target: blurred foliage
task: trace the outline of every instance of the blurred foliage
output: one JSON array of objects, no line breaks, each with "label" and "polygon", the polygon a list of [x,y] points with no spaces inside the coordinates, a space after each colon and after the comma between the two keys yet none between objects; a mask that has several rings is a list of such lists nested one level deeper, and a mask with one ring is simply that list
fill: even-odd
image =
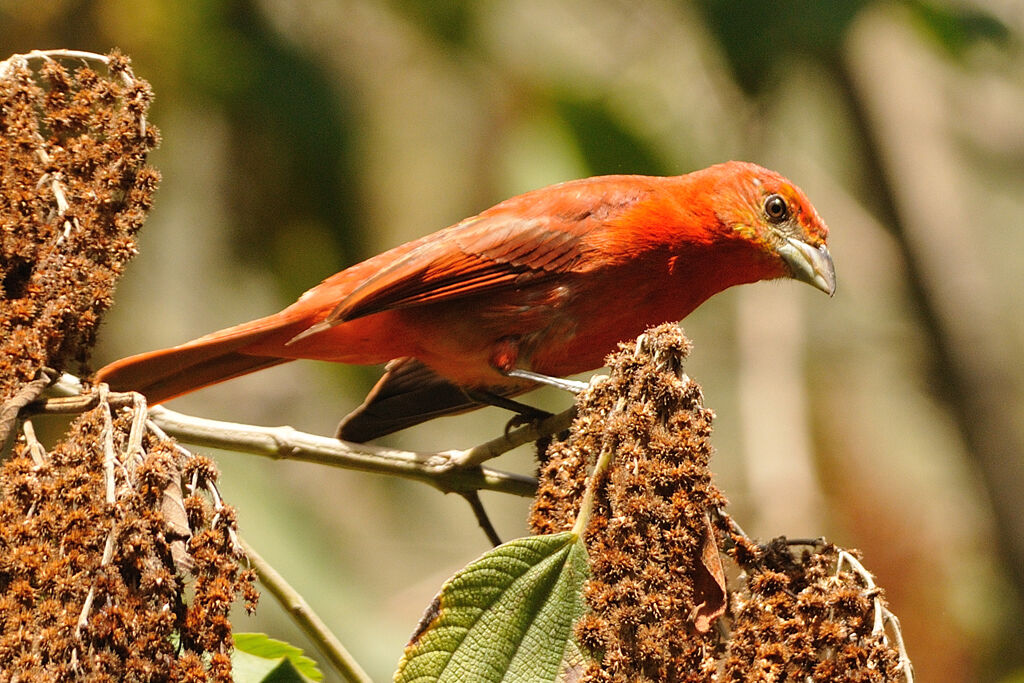
[{"label": "blurred foliage", "polygon": [[[860,0],[833,3],[810,0],[792,0],[785,2],[758,0],[744,3],[741,11],[730,0],[695,0],[723,52],[727,57],[737,82],[748,92],[755,95],[772,91],[785,74],[791,60],[808,58],[830,63],[841,58],[843,47],[852,23],[865,8],[877,3]],[[903,0],[922,30],[953,57],[963,58],[969,49],[982,41],[992,41],[1006,46],[1011,36],[1009,27],[994,14],[982,8],[918,0]]]},{"label": "blurred foliage", "polygon": [[405,14],[425,32],[431,33],[437,41],[457,49],[466,49],[473,36],[474,13],[482,3],[461,1],[449,2],[435,2],[420,0],[399,0],[393,4]]},{"label": "blurred foliage", "polygon": [[[207,96],[224,107],[234,139],[231,146],[239,153],[236,162],[237,177],[230,187],[233,203],[238,210],[232,225],[236,232],[235,243],[247,258],[257,262],[266,257],[265,244],[280,244],[295,226],[314,221],[324,226],[333,243],[332,248],[354,261],[367,254],[357,174],[350,172],[357,163],[355,138],[358,126],[346,97],[347,89],[334,82],[324,65],[287,42],[267,25],[263,17],[245,2],[237,2],[226,22],[236,29],[233,37],[244,59],[228,90],[219,86],[223,78],[205,83]],[[308,273],[288,271],[289,261],[285,253],[270,264],[297,292],[309,285]],[[264,189],[256,195],[249,188]]]},{"label": "blurred foliage", "polygon": [[835,59],[841,48],[852,21],[868,3],[862,0],[852,0],[845,2],[817,2],[813,0],[792,0],[785,2],[758,0],[744,3],[741,11],[730,0],[697,0],[696,5],[701,9],[718,45],[726,56],[737,81],[747,92],[755,95],[772,91],[785,76],[787,65],[794,59],[821,59],[827,61]]},{"label": "blurred foliage", "polygon": [[556,110],[572,132],[573,140],[591,175],[630,173],[654,175],[672,175],[671,164],[660,156],[654,144],[640,136],[640,132],[632,129],[602,102],[580,98],[571,92],[552,97]]},{"label": "blurred foliage", "polygon": [[[685,326],[696,346],[690,367],[717,413],[715,468],[743,523],[758,444],[739,433],[744,375],[739,329],[796,326],[796,375],[781,375],[808,405],[804,431],[821,506],[800,511],[801,529],[750,529],[760,535],[805,532],[861,548],[891,598],[922,680],[996,680],[1024,659],[1011,634],[1021,621],[1019,570],[1000,555],[1010,544],[974,447],[981,441],[1020,443],[1013,430],[965,436],[951,392],[936,359],[937,334],[922,317],[928,288],[946,283],[968,298],[952,309],[973,324],[974,372],[990,386],[1007,386],[989,413],[1024,414],[1024,369],[999,349],[1024,347],[1021,214],[1024,210],[1024,66],[1018,44],[1024,21],[1015,0],[852,2],[681,0],[530,0],[430,2],[411,0],[199,0],[195,2],[107,0],[0,1],[0,56],[45,47],[122,48],[156,89],[153,117],[165,142],[152,159],[165,177],[136,262],[120,291],[98,360],[182,340],[277,309],[327,275],[380,249],[446,226],[518,191],[588,173],[680,173],[727,158],[747,157],[782,171],[804,187],[830,225],[841,289],[832,302],[784,286],[725,293],[690,317]],[[463,503],[407,483],[219,453],[226,495],[239,506],[242,532],[311,600],[376,679],[389,675],[420,611],[445,579],[486,547]],[[241,421],[288,424],[325,433],[358,401],[372,372],[296,364],[202,392],[174,407]],[[461,447],[494,435],[506,416],[484,411],[400,435],[394,443],[419,448]],[[484,498],[505,537],[522,535],[526,511],[520,501]],[[239,626],[300,642],[285,617],[264,604],[258,621]],[[872,166],[858,118],[875,140],[885,178]],[[531,471],[530,455],[506,457],[504,467]],[[921,257],[920,283],[907,276],[906,255]],[[742,303],[777,290],[769,310]],[[775,347],[755,357],[783,372]],[[780,420],[797,414],[791,405],[767,404]],[[960,239],[932,254],[940,234]],[[786,490],[774,497],[779,508],[795,502]],[[887,45],[885,67],[868,58]],[[904,114],[878,114],[893,99]],[[894,230],[887,205],[910,233]],[[923,153],[944,149],[939,165]]]},{"label": "blurred foliage", "polygon": [[970,49],[983,42],[992,42],[1004,47],[1011,43],[1011,32],[1008,26],[992,13],[979,8],[964,6],[949,6],[939,3],[924,2],[920,0],[907,0],[907,4],[911,9],[919,25],[935,42],[951,56],[963,60]]}]

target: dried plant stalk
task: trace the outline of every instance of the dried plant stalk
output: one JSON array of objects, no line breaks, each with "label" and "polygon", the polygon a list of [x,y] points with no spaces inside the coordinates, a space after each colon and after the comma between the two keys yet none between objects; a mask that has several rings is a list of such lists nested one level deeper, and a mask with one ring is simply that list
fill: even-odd
[{"label": "dried plant stalk", "polygon": [[[0,670],[48,681],[89,675],[112,680],[230,680],[231,627],[227,613],[238,595],[244,595],[251,606],[255,603],[254,575],[242,566],[233,510],[222,503],[215,489],[216,472],[211,461],[190,454],[145,423],[145,402],[116,411],[106,402],[80,416],[62,441],[47,454],[27,433],[0,474]],[[186,583],[193,596],[186,601]]]},{"label": "dried plant stalk", "polygon": [[[145,400],[136,395],[130,405],[112,406],[102,385],[95,405],[86,406],[59,443],[47,452],[27,420],[0,474],[0,678],[27,680],[231,680],[231,627],[227,612],[239,596],[255,604],[254,574],[242,566],[234,512],[219,499],[212,462],[189,454],[148,421]],[[56,51],[11,57],[0,65],[0,249],[0,450],[17,429],[24,408],[62,368],[87,358],[102,313],[109,307],[116,279],[135,250],[135,235],[145,219],[159,175],[144,162],[158,135],[145,119],[151,93],[148,84],[134,77],[126,57]],[[104,65],[99,74],[85,62]],[[70,59],[78,66],[71,71],[63,63]]]},{"label": "dried plant stalk", "polygon": [[[96,58],[106,64],[107,75],[102,75],[83,62],[73,71],[43,52],[0,61],[0,201],[0,405],[11,399],[25,383],[36,378],[43,368],[63,369],[74,361],[83,361],[91,348],[102,313],[109,307],[117,278],[135,251],[135,234],[144,222],[160,175],[145,164],[148,151],[158,143],[158,133],[144,118],[153,94],[146,82],[133,77],[127,58],[117,53]],[[31,67],[41,64],[38,75]]]},{"label": "dried plant stalk", "polygon": [[[690,345],[676,325],[657,327],[610,357],[611,376],[580,396],[578,415],[567,437],[549,445],[530,524],[536,533],[551,533],[571,528],[589,473],[600,453],[614,449],[613,463],[598,485],[593,514],[585,535],[592,573],[584,592],[589,611],[577,625],[576,638],[592,657],[584,681],[912,681],[912,671],[899,639],[898,624],[882,603],[881,592],[864,569],[851,563],[852,555],[823,543],[812,552],[797,553],[782,539],[763,546],[746,537],[724,514],[725,498],[713,483],[709,467],[712,412],[704,406],[700,387],[682,372]],[[728,585],[722,559],[734,561],[733,579]]]}]

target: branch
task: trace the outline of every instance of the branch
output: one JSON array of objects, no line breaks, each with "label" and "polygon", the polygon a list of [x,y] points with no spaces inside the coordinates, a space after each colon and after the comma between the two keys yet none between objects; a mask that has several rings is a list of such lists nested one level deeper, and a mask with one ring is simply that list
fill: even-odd
[{"label": "branch", "polygon": [[345,442],[338,439],[301,432],[289,426],[263,427],[213,420],[186,415],[157,406],[150,409],[151,419],[173,436],[188,443],[243,452],[278,459],[295,460],[361,471],[394,475],[427,483],[446,493],[486,489],[528,497],[535,495],[535,478],[477,466],[466,468],[458,467],[462,451],[447,451],[427,453]]},{"label": "branch", "polygon": [[576,405],[560,413],[548,417],[536,424],[528,424],[497,438],[463,451],[455,453],[455,459],[460,467],[467,467],[479,464],[489,459],[496,457],[521,445],[536,441],[542,438],[556,434],[569,428],[576,414]]},{"label": "branch", "polygon": [[0,453],[6,448],[9,438],[13,435],[19,414],[24,407],[38,398],[53,381],[52,371],[40,370],[37,374],[37,378],[24,384],[16,394],[0,406]]},{"label": "branch", "polygon": [[477,491],[472,491],[461,494],[470,506],[476,518],[479,525],[494,548],[502,544],[500,537],[489,518]]},{"label": "branch", "polygon": [[[489,490],[532,498],[536,489],[536,478],[479,466],[480,462],[544,435],[547,428],[560,431],[568,413],[547,418],[539,427],[525,426],[502,437],[470,449],[424,453],[342,441],[335,438],[304,433],[287,426],[264,427],[206,419],[182,414],[160,406],[149,408],[150,419],[170,435],[188,443],[253,454],[276,459],[289,459],[359,471],[394,475],[426,483],[445,493],[462,493],[480,490]],[[28,410],[38,413],[78,413],[95,406],[98,402],[97,393],[82,394],[80,384],[74,376],[64,375],[54,387],[54,392],[66,396],[33,403]],[[134,404],[136,394],[111,392],[106,396],[111,407]]]},{"label": "branch", "polygon": [[370,683],[371,679],[363,670],[338,639],[327,627],[302,596],[268,563],[243,539],[239,539],[244,552],[259,578],[260,582],[274,597],[327,658],[332,665],[345,680],[360,683]]}]

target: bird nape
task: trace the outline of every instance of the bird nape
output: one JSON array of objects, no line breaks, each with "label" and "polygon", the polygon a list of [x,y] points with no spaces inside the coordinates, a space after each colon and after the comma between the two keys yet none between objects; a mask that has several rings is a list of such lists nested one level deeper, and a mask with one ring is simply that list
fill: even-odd
[{"label": "bird nape", "polygon": [[135,390],[156,404],[206,386],[295,359],[313,359],[355,364],[387,364],[383,376],[359,407],[341,422],[338,438],[361,442],[437,417],[478,408],[482,397],[510,398],[538,386],[528,373],[560,378],[599,367],[618,342],[631,339],[653,324],[681,320],[710,296],[734,285],[785,277],[805,282],[831,295],[836,287],[833,263],[826,245],[828,229],[802,191],[783,176],[749,162],[728,162],[680,176],[658,177],[631,175],[601,176],[561,183],[516,196],[449,227],[380,254],[329,277],[279,313],[218,331],[178,346],[128,357],[101,368],[96,378],[116,390]]}]

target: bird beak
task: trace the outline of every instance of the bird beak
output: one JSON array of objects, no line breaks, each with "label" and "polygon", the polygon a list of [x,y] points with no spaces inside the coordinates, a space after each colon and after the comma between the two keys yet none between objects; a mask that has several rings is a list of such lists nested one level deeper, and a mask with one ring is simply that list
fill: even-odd
[{"label": "bird beak", "polygon": [[809,284],[831,296],[835,293],[836,283],[834,265],[830,253],[825,245],[816,248],[804,242],[794,238],[789,238],[776,250],[788,267],[792,278]]}]

